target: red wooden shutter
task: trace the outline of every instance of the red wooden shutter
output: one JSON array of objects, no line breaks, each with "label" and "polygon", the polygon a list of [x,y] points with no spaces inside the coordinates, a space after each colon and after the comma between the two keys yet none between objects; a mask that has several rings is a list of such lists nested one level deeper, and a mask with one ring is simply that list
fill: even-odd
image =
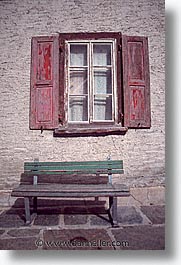
[{"label": "red wooden shutter", "polygon": [[31,76],[30,115],[30,129],[55,129],[58,125],[58,117],[59,83],[59,36],[45,36],[41,37],[32,37],[32,47]]},{"label": "red wooden shutter", "polygon": [[122,36],[122,42],[123,76],[124,103],[124,126],[131,128],[150,128],[151,126],[150,99],[150,90],[149,67],[148,44],[148,39],[145,37]]}]

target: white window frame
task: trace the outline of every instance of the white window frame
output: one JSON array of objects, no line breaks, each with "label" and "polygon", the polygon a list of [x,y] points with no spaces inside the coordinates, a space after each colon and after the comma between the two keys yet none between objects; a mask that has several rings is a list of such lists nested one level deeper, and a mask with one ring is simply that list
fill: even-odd
[{"label": "white window frame", "polygon": [[[89,39],[87,40],[83,40],[79,39],[81,40],[71,40],[65,41],[65,46],[66,50],[65,57],[66,55],[65,66],[66,85],[65,94],[66,102],[65,107],[66,113],[65,111],[66,120],[68,124],[85,124],[108,123],[113,123],[117,122],[117,80],[117,66],[116,41],[116,39],[103,39],[93,40]],[[69,120],[69,100],[70,68],[73,68],[72,66],[70,67],[70,45],[72,44],[78,44],[76,45],[86,44],[87,46],[87,66],[84,68],[88,70],[87,71],[88,79],[87,77],[88,95],[88,121],[73,121]],[[93,44],[96,44],[94,43],[99,44],[103,44],[102,43],[111,45],[111,63],[113,63],[109,66],[102,66],[102,68],[112,69],[111,70],[112,78],[112,95],[112,109],[112,119],[110,120],[94,120],[94,76],[93,72],[95,68],[99,68],[99,66],[93,66]],[[91,108],[90,105],[90,98],[92,103]],[[84,66],[79,67],[83,69]]]}]

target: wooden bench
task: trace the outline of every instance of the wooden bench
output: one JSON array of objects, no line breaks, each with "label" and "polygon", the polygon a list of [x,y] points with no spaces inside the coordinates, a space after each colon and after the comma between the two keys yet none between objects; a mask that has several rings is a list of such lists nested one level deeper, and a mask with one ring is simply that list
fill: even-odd
[{"label": "wooden bench", "polygon": [[112,184],[112,174],[123,174],[123,160],[108,160],[104,161],[95,161],[73,162],[41,162],[37,161],[33,162],[24,162],[24,173],[21,174],[21,181],[19,186],[13,190],[11,195],[15,197],[24,197],[26,224],[31,224],[30,208],[30,199],[33,199],[33,209],[37,214],[37,197],[43,197],[66,198],[105,197],[109,197],[109,208],[108,213],[113,226],[117,226],[117,197],[126,196],[130,195],[128,186],[121,184]]}]

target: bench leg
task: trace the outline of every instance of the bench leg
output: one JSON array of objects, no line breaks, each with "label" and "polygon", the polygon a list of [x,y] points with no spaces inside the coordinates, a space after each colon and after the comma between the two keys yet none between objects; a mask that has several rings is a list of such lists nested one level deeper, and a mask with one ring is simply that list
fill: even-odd
[{"label": "bench leg", "polygon": [[33,197],[33,209],[34,213],[37,213],[37,197]]},{"label": "bench leg", "polygon": [[109,210],[111,213],[113,227],[118,227],[117,214],[117,197],[109,197]]},{"label": "bench leg", "polygon": [[25,210],[26,224],[30,224],[31,223],[30,208],[29,197],[26,197],[24,198]]}]

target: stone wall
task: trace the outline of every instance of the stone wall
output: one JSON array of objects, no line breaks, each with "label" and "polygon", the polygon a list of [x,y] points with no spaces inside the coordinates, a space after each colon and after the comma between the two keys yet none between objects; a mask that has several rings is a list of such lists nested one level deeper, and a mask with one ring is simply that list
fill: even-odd
[{"label": "stone wall", "polygon": [[[29,161],[39,157],[39,161],[98,160],[105,160],[109,154],[114,159],[123,159],[125,172],[121,178],[133,187],[156,186],[164,185],[165,165],[165,102],[164,59],[165,53],[164,26],[164,0],[63,0],[36,0],[1,0],[0,5],[0,73],[1,79],[0,96],[0,191],[7,194],[19,181],[24,161]],[[29,130],[30,61],[31,57],[31,37],[41,35],[51,35],[57,32],[78,32],[82,31],[120,31],[124,34],[149,36],[149,50],[150,68],[152,129],[136,130],[131,129],[123,136],[88,137],[78,138],[54,138],[52,131],[33,131]],[[6,198],[1,203],[5,204]]]}]

